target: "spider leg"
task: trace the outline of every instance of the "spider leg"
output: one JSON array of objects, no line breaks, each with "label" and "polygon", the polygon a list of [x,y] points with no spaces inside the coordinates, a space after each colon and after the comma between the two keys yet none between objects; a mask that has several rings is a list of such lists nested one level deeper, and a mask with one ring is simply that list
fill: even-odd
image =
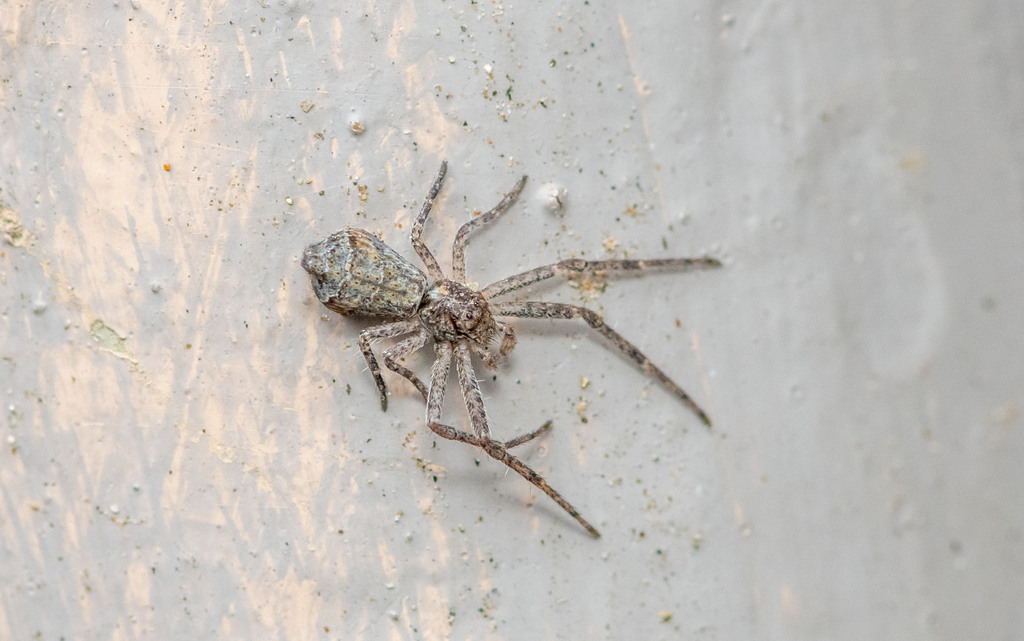
[{"label": "spider leg", "polygon": [[539,428],[531,432],[523,434],[508,441],[506,441],[504,445],[506,449],[510,449],[530,441],[544,433],[550,430],[553,424],[550,419]]},{"label": "spider leg", "polygon": [[[456,364],[464,399],[475,435],[467,439],[459,439],[482,448],[490,457],[503,463],[550,497],[589,532],[596,537],[600,536],[599,532],[583,518],[575,508],[558,492],[551,487],[543,477],[519,459],[509,453],[506,445],[491,438],[484,405],[477,380],[472,369],[470,349],[464,342],[457,345]],[[535,431],[513,440],[513,445],[518,445],[531,439],[547,428],[543,427]],[[429,425],[436,431],[434,425],[440,418],[439,408],[436,417]]]},{"label": "spider leg", "polygon": [[461,283],[465,282],[465,247],[466,237],[474,230],[488,223],[502,214],[516,201],[526,182],[528,176],[523,176],[517,183],[494,208],[478,217],[472,219],[461,226],[455,238],[453,245],[453,280]]},{"label": "spider leg", "polygon": [[501,280],[487,286],[481,292],[486,298],[490,299],[556,276],[576,273],[580,274],[598,272],[631,272],[638,273],[651,269],[674,269],[680,271],[687,271],[720,267],[721,263],[714,258],[703,257],[699,258],[641,259],[626,259],[591,261],[577,258],[563,260],[556,263],[536,268]]},{"label": "spider leg", "polygon": [[658,381],[663,387],[674,395],[695,413],[706,426],[711,427],[711,421],[706,414],[691,398],[688,394],[655,365],[634,345],[606,324],[600,315],[586,308],[568,304],[543,302],[511,302],[492,305],[493,313],[497,315],[530,318],[567,319],[583,319],[588,325],[602,334],[625,356],[634,362],[642,372]]},{"label": "spider leg", "polygon": [[498,441],[491,440],[478,444],[489,456],[503,463],[550,497],[564,510],[579,522],[582,527],[595,537],[600,537],[599,531],[583,518],[575,508],[547,483],[545,479],[526,464],[512,454]]},{"label": "spider leg", "polygon": [[[494,355],[485,348],[474,342],[469,342],[468,346],[471,351],[477,354],[488,368],[496,368],[498,357],[506,355],[516,343],[515,335],[510,326],[504,325],[503,329],[507,328],[508,332],[505,337],[502,343],[503,346],[498,355]],[[519,445],[526,443],[552,428],[552,421],[549,420],[539,428],[531,432],[526,433],[505,442],[506,449],[510,449]],[[507,344],[512,346],[506,351],[504,347]]]},{"label": "spider leg", "polygon": [[475,435],[441,423],[443,406],[448,374],[450,370],[453,347],[451,342],[440,341],[435,344],[436,359],[431,369],[431,378],[426,406],[426,421],[429,428],[443,438],[478,445],[478,440]]},{"label": "spider leg", "polygon": [[385,366],[404,377],[416,386],[426,401],[428,395],[428,389],[413,372],[399,363],[399,360],[421,348],[425,343],[430,334],[422,327],[419,331],[386,350],[383,354]]},{"label": "spider leg", "polygon": [[415,331],[421,327],[419,320],[410,320],[391,323],[368,328],[360,333],[358,343],[376,384],[380,398],[382,411],[386,411],[388,406],[387,395],[387,389],[380,372],[378,364],[371,347],[371,342],[378,339],[391,338]]},{"label": "spider leg", "polygon": [[443,184],[447,169],[447,161],[442,161],[440,170],[432,186],[412,227],[411,234],[411,241],[414,249],[426,267],[429,275],[433,280],[440,280],[445,277],[436,259],[421,239],[424,224],[431,210],[435,200]]},{"label": "spider leg", "polygon": [[[464,345],[460,345],[457,366],[464,397],[474,429],[475,435],[441,423],[444,394],[453,351],[452,342],[438,342],[435,347],[437,357],[432,370],[427,406],[427,425],[433,432],[446,439],[459,441],[480,447],[491,457],[503,463],[544,492],[594,536],[600,536],[599,532],[584,519],[574,507],[570,504],[539,475],[519,459],[508,453],[506,446],[490,438],[480,390],[472,371],[469,351]],[[548,426],[543,426],[536,431],[513,440],[514,445],[523,443],[545,430]]]}]

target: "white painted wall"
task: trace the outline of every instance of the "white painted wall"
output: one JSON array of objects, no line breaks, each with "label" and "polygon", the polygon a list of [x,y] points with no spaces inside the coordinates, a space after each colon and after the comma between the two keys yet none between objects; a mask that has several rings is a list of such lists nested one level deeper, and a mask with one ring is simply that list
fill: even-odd
[{"label": "white painted wall", "polygon": [[[0,454],[0,638],[11,639],[977,639],[1018,639],[1024,629],[1023,465],[1024,196],[1024,21],[1014,0],[959,3],[558,2],[250,3],[132,2],[6,2],[0,5],[0,308],[5,449]],[[472,211],[490,207],[524,173],[531,177],[523,202],[469,245],[469,274],[481,283],[559,258],[715,254],[728,264],[716,273],[615,281],[594,297],[562,284],[535,289],[537,297],[588,304],[648,352],[711,412],[713,433],[578,324],[519,323],[520,347],[484,389],[496,434],[513,435],[553,418],[553,433],[522,453],[605,534],[596,542],[523,480],[461,444],[440,442],[423,425],[422,401],[394,375],[391,409],[383,415],[353,339],[366,323],[324,314],[296,260],[305,245],[343,226],[367,227],[410,258],[409,224],[442,158],[451,162],[449,182],[426,238],[440,252]],[[544,207],[551,184],[566,191],[562,213]],[[463,421],[452,389],[449,416]]]}]

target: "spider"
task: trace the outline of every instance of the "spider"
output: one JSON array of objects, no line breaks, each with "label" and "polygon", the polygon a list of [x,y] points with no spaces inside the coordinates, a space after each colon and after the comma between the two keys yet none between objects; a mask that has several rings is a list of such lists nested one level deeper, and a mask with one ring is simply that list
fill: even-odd
[{"label": "spider", "polygon": [[[476,291],[466,283],[465,244],[469,235],[507,211],[520,195],[527,179],[524,175],[494,208],[462,225],[454,239],[451,278],[446,278],[435,257],[421,239],[423,228],[444,181],[448,165],[444,161],[411,229],[411,244],[427,269],[425,274],[371,233],[360,229],[346,229],[305,248],[300,264],[309,273],[313,290],[325,307],[341,314],[383,317],[390,321],[361,331],[358,342],[375,382],[383,411],[388,407],[387,389],[371,344],[382,339],[406,337],[383,352],[385,367],[411,381],[426,401],[426,425],[438,436],[478,447],[543,491],[596,538],[601,534],[539,474],[509,451],[534,439],[551,428],[551,420],[535,430],[503,442],[491,437],[487,414],[472,363],[474,353],[491,369],[514,349],[517,341],[513,328],[498,317],[581,319],[601,334],[644,373],[654,379],[697,415],[710,428],[709,416],[685,392],[635,346],[603,322],[601,315],[583,307],[560,303],[529,301],[493,302],[507,294],[556,276],[602,272],[642,272],[650,268],[701,269],[719,267],[722,263],[710,257],[694,258],[595,260],[572,258],[510,276]],[[442,405],[453,359],[473,433],[442,424]],[[431,369],[429,387],[399,361],[433,338],[436,358]]]}]

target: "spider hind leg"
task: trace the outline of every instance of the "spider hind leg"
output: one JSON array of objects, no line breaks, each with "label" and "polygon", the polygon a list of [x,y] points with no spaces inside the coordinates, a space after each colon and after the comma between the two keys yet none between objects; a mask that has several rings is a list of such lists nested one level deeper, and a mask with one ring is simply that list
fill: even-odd
[{"label": "spider hind leg", "polygon": [[[361,332],[358,341],[359,347],[374,379],[380,399],[382,411],[386,411],[388,406],[387,387],[381,375],[380,369],[371,346],[373,341],[388,338],[392,338],[416,331],[419,327],[419,321],[398,321],[368,328]],[[387,364],[389,354],[385,353],[385,363]],[[407,343],[409,341],[403,341],[400,345]]]}]

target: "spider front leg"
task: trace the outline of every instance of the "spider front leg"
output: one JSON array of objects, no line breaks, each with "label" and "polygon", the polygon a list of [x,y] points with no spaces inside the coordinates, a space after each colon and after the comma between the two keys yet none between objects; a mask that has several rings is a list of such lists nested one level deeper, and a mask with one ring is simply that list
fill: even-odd
[{"label": "spider front leg", "polygon": [[[377,387],[381,403],[382,411],[386,411],[388,406],[387,395],[387,389],[380,372],[378,364],[371,347],[372,341],[382,339],[395,337],[415,331],[421,327],[419,321],[401,321],[369,328],[360,333],[358,343],[360,349],[364,356]],[[387,363],[387,354],[384,359]]]},{"label": "spider front leg", "polygon": [[586,308],[568,304],[541,302],[511,302],[492,305],[493,313],[500,316],[507,316],[531,318],[566,319],[583,319],[588,325],[602,334],[625,356],[634,362],[643,372],[656,380],[667,390],[674,395],[695,413],[706,426],[711,427],[711,421],[706,414],[692,399],[688,394],[655,365],[634,345],[606,324],[600,315]]},{"label": "spider front leg", "polygon": [[443,279],[444,275],[436,259],[421,239],[424,224],[433,206],[435,200],[440,191],[444,181],[447,169],[447,161],[442,161],[440,170],[423,204],[420,212],[412,226],[411,235],[411,241],[415,251],[426,267],[429,275],[434,281]]},{"label": "spider front leg", "polygon": [[465,282],[465,247],[466,237],[475,229],[485,225],[505,212],[516,201],[526,182],[528,176],[523,176],[517,184],[503,198],[496,206],[489,211],[469,221],[461,226],[453,243],[453,279],[459,282]]}]

